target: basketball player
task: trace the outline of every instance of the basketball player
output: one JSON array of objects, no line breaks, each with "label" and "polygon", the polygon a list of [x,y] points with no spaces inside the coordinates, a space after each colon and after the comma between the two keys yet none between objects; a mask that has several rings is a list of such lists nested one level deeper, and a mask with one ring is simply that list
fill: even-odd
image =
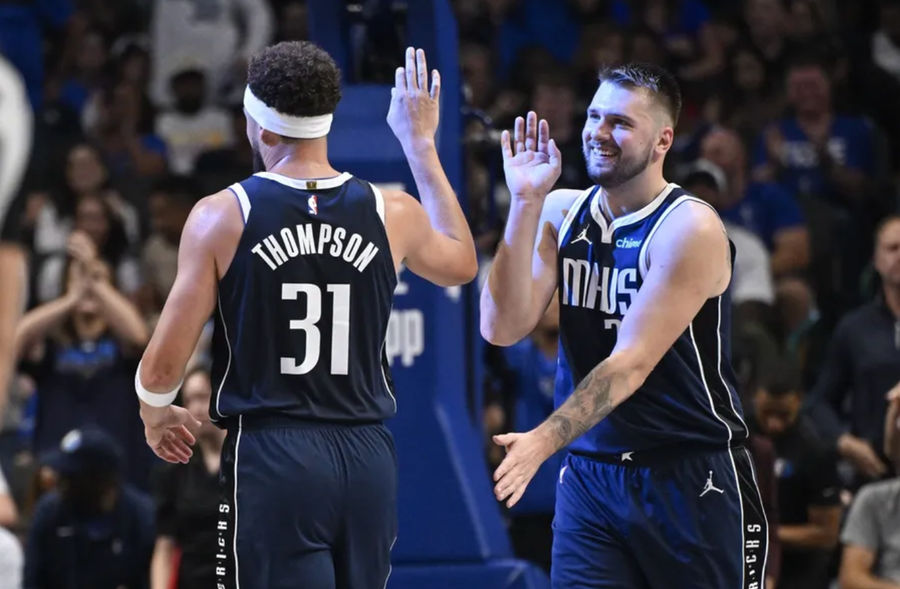
[{"label": "basketball player", "polygon": [[664,69],[635,63],[604,71],[588,111],[582,144],[589,174],[596,185],[588,190],[550,190],[560,173],[560,154],[546,123],[531,112],[501,137],[505,174],[513,198],[505,233],[482,295],[482,334],[494,344],[509,345],[531,332],[558,285],[561,317],[555,412],[535,430],[494,437],[508,452],[494,475],[496,497],[514,506],[541,463],[562,447],[570,450],[558,474],[551,577],[554,587],[627,588],[762,588],[766,553],[766,525],[745,442],[748,434],[736,393],[729,358],[731,247],[719,218],[709,206],[663,178],[663,161],[672,144],[681,102],[678,84]]},{"label": "basketball player", "polygon": [[[289,42],[267,48],[250,62],[244,99],[248,139],[265,170],[199,202],[186,221],[180,246],[177,277],[135,378],[148,443],[163,460],[187,462],[197,421],[171,403],[205,320],[214,312],[212,419],[228,430],[221,463],[225,499],[220,507],[217,577],[221,588],[382,588],[389,574],[390,549],[396,537],[396,459],[391,435],[382,422],[396,412],[396,402],[383,348],[399,265],[441,286],[470,282],[477,272],[474,243],[463,214],[438,159],[434,137],[438,122],[440,78],[435,70],[429,78],[423,51],[407,50],[405,67],[398,68],[387,120],[403,147],[423,203],[401,191],[383,190],[330,166],[327,156],[327,133],[340,95],[339,72],[330,56],[310,42]],[[359,149],[379,149],[360,137]]]}]

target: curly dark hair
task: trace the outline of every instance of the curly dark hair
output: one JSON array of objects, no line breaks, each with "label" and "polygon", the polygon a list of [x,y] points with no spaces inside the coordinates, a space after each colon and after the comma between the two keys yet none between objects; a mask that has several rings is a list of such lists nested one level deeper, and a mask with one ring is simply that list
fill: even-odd
[{"label": "curly dark hair", "polygon": [[248,69],[248,83],[254,95],[268,106],[285,115],[298,116],[315,116],[333,113],[341,97],[340,72],[332,58],[322,49],[309,41],[289,41],[267,47],[251,59]]}]

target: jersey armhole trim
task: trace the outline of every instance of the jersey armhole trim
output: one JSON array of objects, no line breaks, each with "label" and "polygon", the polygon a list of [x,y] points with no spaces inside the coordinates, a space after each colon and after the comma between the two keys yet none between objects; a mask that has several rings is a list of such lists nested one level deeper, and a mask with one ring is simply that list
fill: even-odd
[{"label": "jersey armhole trim", "polygon": [[[560,250],[562,246],[568,231],[582,207],[586,199],[590,198],[598,191],[600,187],[596,185],[586,189],[573,201],[572,205],[560,226],[557,238],[557,249]],[[537,236],[540,238],[540,228]]]},{"label": "jersey armhole trim", "polygon": [[249,218],[251,207],[248,195],[240,183],[236,183],[228,187],[235,195],[241,210],[245,226]]},{"label": "jersey armhole trim", "polygon": [[662,224],[667,216],[676,208],[685,202],[690,201],[705,205],[711,209],[718,217],[718,214],[710,204],[697,197],[686,194],[675,199],[672,203],[660,216],[656,221],[643,243],[638,258],[638,268],[642,280],[644,279],[649,269],[649,246],[657,230]]},{"label": "jersey armhole trim", "polygon": [[383,224],[385,223],[385,204],[383,195],[380,189],[373,183],[369,183],[372,189],[374,195],[376,208],[377,213]]}]

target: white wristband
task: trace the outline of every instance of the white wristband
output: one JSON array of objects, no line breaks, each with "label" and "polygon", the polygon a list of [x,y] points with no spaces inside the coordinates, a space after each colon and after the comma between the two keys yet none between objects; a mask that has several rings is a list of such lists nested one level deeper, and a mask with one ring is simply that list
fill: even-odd
[{"label": "white wristband", "polygon": [[149,405],[155,407],[165,407],[172,404],[176,397],[178,392],[182,385],[183,379],[172,391],[164,393],[158,393],[147,390],[141,383],[140,376],[141,362],[140,362],[135,374],[135,390],[140,400]]}]

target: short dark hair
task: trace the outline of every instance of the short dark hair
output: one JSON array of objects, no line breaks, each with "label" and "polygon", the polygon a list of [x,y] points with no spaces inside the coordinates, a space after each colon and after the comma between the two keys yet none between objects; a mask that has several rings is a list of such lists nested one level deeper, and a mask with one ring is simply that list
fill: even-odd
[{"label": "short dark hair", "polygon": [[782,398],[792,394],[803,395],[800,374],[797,365],[797,360],[790,355],[786,357],[774,358],[764,366],[761,372],[759,382],[759,389],[764,391],[773,397]]},{"label": "short dark hair", "polygon": [[606,67],[599,72],[598,79],[600,83],[609,82],[630,89],[641,88],[648,92],[666,111],[673,122],[673,126],[677,125],[682,105],[682,97],[678,83],[672,74],[662,67],[652,63],[628,63],[622,65]]},{"label": "short dark hair", "polygon": [[283,114],[293,116],[315,116],[333,113],[341,97],[340,72],[332,58],[323,49],[308,41],[282,42],[264,49],[250,60],[248,71],[248,84],[255,96],[268,106]]}]

